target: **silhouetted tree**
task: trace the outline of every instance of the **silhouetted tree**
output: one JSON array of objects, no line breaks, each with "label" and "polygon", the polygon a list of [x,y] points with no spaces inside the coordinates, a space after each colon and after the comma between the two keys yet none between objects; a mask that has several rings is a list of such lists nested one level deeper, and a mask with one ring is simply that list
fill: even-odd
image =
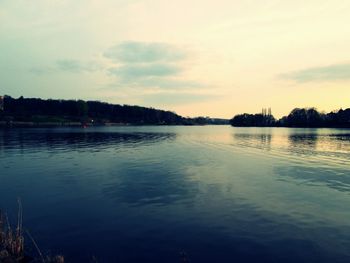
[{"label": "silhouetted tree", "polygon": [[246,127],[253,126],[257,127],[261,127],[274,126],[275,124],[275,119],[272,115],[254,114],[249,114],[245,113],[243,114],[237,115],[233,117],[230,121],[231,126]]},{"label": "silhouetted tree", "polygon": [[325,116],[321,114],[314,108],[306,108],[302,109],[296,108],[297,109],[293,109],[291,113],[287,116],[285,125],[291,127],[321,127],[325,125]]},{"label": "silhouetted tree", "polygon": [[94,123],[104,123],[108,122],[137,124],[178,125],[213,124],[222,124],[223,120],[218,121],[208,118],[185,118],[180,116],[173,112],[137,106],[110,104],[98,101],[68,100],[45,100],[33,98],[25,98],[21,97],[17,99],[5,95],[4,100],[4,110],[0,115],[0,120],[26,121],[43,122],[60,122],[73,121],[86,122],[89,118],[94,120]]},{"label": "silhouetted tree", "polygon": [[231,126],[267,126],[290,127],[350,127],[350,108],[345,110],[340,110],[336,112],[332,112],[327,114],[320,113],[314,108],[294,108],[288,116],[283,117],[276,122],[272,115],[254,114],[247,114],[247,113],[234,116],[230,121]]}]

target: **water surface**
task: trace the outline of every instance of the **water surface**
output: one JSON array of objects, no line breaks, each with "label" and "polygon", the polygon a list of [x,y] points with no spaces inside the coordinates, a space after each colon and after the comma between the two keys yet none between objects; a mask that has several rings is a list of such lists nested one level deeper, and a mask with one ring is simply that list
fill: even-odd
[{"label": "water surface", "polygon": [[9,212],[10,218],[16,219],[16,197],[21,197],[24,208],[24,222],[43,251],[65,254],[67,262],[87,262],[93,255],[101,262],[180,262],[179,252],[185,250],[192,262],[350,262],[350,130],[338,129],[235,128],[223,126],[184,127],[179,126],[145,126],[139,127],[66,128],[54,129],[0,129],[0,206]]}]

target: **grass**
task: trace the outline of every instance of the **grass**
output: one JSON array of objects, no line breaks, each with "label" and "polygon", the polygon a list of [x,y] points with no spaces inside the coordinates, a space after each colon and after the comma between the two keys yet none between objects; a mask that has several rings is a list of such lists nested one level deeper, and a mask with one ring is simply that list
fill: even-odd
[{"label": "grass", "polygon": [[[0,263],[27,263],[31,262],[52,263],[63,263],[66,261],[62,255],[50,256],[43,255],[38,245],[28,230],[24,231],[23,226],[23,220],[22,205],[20,200],[18,200],[18,209],[17,224],[15,228],[12,228],[10,222],[6,213],[3,213],[0,209]],[[26,254],[25,237],[24,233],[28,237],[32,244],[35,248],[37,252],[37,257],[33,257],[35,256]],[[180,263],[191,263],[186,252],[182,250],[180,253]],[[93,258],[92,262],[97,262],[96,258]]]},{"label": "grass", "polygon": [[32,242],[38,253],[39,257],[38,259],[31,255],[27,255],[25,251],[25,240],[23,226],[23,220],[22,205],[20,200],[18,200],[18,209],[17,226],[14,228],[12,228],[10,222],[6,213],[3,213],[0,209],[0,263],[24,263],[31,262],[54,263],[64,263],[64,257],[60,255],[55,256],[51,257],[43,255],[34,239],[28,231],[24,231]]}]

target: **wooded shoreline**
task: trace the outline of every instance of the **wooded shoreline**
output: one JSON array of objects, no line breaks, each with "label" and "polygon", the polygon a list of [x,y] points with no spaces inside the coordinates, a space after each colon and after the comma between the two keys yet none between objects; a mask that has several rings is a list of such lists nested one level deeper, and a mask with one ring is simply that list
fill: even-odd
[{"label": "wooded shoreline", "polygon": [[0,126],[17,127],[39,127],[46,126],[50,127],[61,126],[75,127],[76,126],[110,126],[133,125],[205,125],[209,124],[214,125],[218,125],[229,124],[229,120],[225,119],[205,117],[183,117],[173,112],[157,109],[138,106],[112,104],[96,101],[70,100],[46,100],[35,98],[25,98],[21,97],[17,99],[8,96],[0,97]]}]

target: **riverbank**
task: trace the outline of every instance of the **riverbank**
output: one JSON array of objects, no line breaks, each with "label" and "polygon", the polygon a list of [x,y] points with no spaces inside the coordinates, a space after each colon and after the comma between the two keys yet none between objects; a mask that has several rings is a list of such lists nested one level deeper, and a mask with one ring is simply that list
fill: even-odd
[{"label": "riverbank", "polygon": [[50,127],[62,126],[99,125],[99,124],[112,126],[132,124],[135,125],[194,125],[217,124],[229,124],[229,120],[225,119],[205,117],[184,117],[177,114],[175,112],[139,106],[112,104],[96,101],[68,100],[47,100],[21,97],[17,99],[8,96],[4,96],[0,108],[0,125],[5,126],[35,127],[39,126]]},{"label": "riverbank", "polygon": [[143,123],[109,123],[111,122],[105,123],[97,123],[91,124],[93,123],[73,122],[24,122],[14,121],[10,122],[0,121],[0,128],[46,128],[69,127],[76,128],[101,127],[105,127],[128,126],[164,126],[168,125],[173,126],[194,126],[217,125],[230,125],[228,124],[171,124],[157,123],[153,124]]},{"label": "riverbank", "polygon": [[[28,231],[24,231],[23,226],[23,220],[22,207],[19,199],[19,206],[18,213],[17,224],[16,228],[12,229],[7,215],[0,210],[0,263],[24,263],[35,262],[40,261],[44,263],[64,263],[64,257],[60,255],[54,256],[44,256],[41,252],[38,246],[33,238]],[[31,240],[39,255],[39,259],[35,259],[34,255],[27,254],[28,244],[25,247],[25,239],[24,232],[26,232],[28,236]]]},{"label": "riverbank", "polygon": [[[14,121],[10,122],[0,121],[0,128],[42,128],[69,127],[85,127],[83,128],[92,127],[114,126],[120,126],[141,125],[141,124],[119,123],[100,123],[96,124],[79,122],[24,122]],[[163,124],[159,124],[157,125],[161,125]]]}]

